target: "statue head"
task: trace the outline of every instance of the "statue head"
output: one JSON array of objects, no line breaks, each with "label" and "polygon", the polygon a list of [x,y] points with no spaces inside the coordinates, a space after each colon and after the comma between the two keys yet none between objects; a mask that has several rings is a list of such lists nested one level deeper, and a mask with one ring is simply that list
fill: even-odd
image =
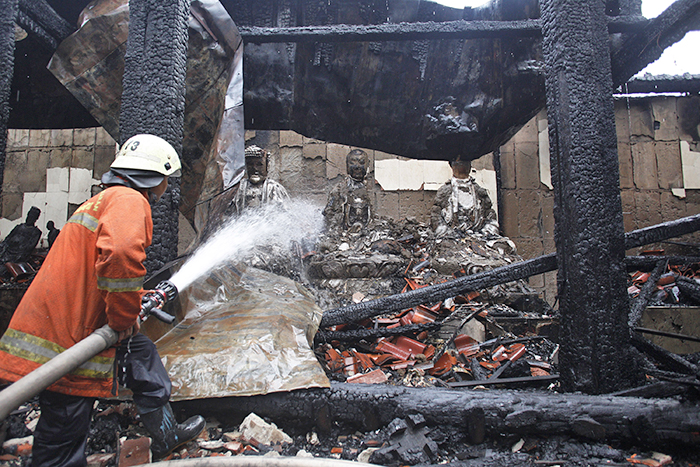
[{"label": "statue head", "polygon": [[39,217],[41,212],[39,208],[32,206],[28,212],[26,218],[26,224],[29,225],[35,225],[35,224]]},{"label": "statue head", "polygon": [[255,145],[245,148],[245,160],[246,174],[249,182],[254,185],[257,185],[265,181],[267,177],[267,165],[268,153],[263,149]]},{"label": "statue head", "polygon": [[458,158],[449,162],[452,169],[454,177],[460,179],[465,179],[469,178],[471,169],[471,161]]},{"label": "statue head", "polygon": [[360,182],[364,181],[369,163],[369,156],[365,151],[358,149],[354,149],[347,154],[346,159],[346,164],[347,174],[356,181]]}]

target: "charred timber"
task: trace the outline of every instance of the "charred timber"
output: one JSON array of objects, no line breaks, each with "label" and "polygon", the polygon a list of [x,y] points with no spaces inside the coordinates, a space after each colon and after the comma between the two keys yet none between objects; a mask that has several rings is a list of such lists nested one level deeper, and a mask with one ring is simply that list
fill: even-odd
[{"label": "charred timber", "polygon": [[611,59],[613,82],[615,87],[625,84],[629,79],[648,65],[658,59],[666,48],[681,40],[688,31],[697,29],[700,22],[700,0],[677,0],[658,16],[649,21],[648,25],[639,32],[625,36],[622,42],[616,46],[616,50],[611,50]]},{"label": "charred timber", "polygon": [[[59,43],[76,30],[62,17],[44,0],[19,0],[19,12],[26,16],[49,36]],[[18,14],[18,20],[20,19]]]},{"label": "charred timber", "polygon": [[58,48],[59,41],[48,33],[43,27],[22,11],[18,11],[16,20],[19,26],[20,26],[26,31],[32,34],[37,40],[40,43],[49,51],[54,51]]},{"label": "charred timber", "polygon": [[671,371],[700,378],[700,368],[679,355],[672,353],[653,343],[637,333],[632,333],[632,343],[636,348],[656,361]]},{"label": "charred timber", "polygon": [[538,435],[566,434],[579,439],[616,440],[642,443],[646,446],[659,446],[671,442],[696,447],[700,442],[700,407],[696,404],[670,399],[646,399],[630,397],[596,396],[492,390],[488,391],[397,387],[393,386],[332,383],[330,388],[317,388],[255,396],[184,401],[175,403],[174,408],[180,413],[210,415],[227,424],[237,424],[251,412],[270,419],[283,428],[308,430],[309,425],[314,425],[321,431],[329,432],[336,425],[364,431],[371,431],[387,425],[394,419],[412,414],[422,414],[429,427],[451,428],[465,434],[465,439],[469,438],[468,432],[481,429],[486,437],[495,439],[507,434]]},{"label": "charred timber", "polygon": [[633,79],[627,82],[621,87],[620,92],[624,94],[645,93],[665,93],[663,92],[691,93],[695,94],[700,93],[700,75],[682,76],[675,76],[664,75],[660,76],[656,76],[652,79],[638,78]]},{"label": "charred timber", "polygon": [[[184,130],[185,98],[185,83],[187,64],[189,2],[182,0],[163,2],[159,0],[130,0],[129,5],[129,30],[124,63],[123,88],[120,113],[120,144],[136,134],[147,133],[163,137],[181,156]],[[166,192],[152,208],[153,226],[153,241],[146,251],[147,257],[144,264],[150,273],[177,257],[178,231],[178,209],[180,198],[180,178],[170,176]]]},{"label": "charred timber", "polygon": [[[452,281],[425,287],[400,294],[374,299],[345,307],[326,311],[321,322],[321,328],[333,325],[357,321],[386,313],[394,312],[425,303],[435,303],[474,290],[478,290],[544,273],[557,269],[557,262],[555,253],[471,275],[459,278]],[[625,248],[628,249],[686,234],[700,230],[700,214],[625,233]]]},{"label": "charred timber", "polygon": [[635,327],[633,331],[645,334],[649,334],[659,336],[668,337],[681,340],[686,340],[694,342],[700,342],[700,337],[698,337],[681,334],[669,332],[652,329],[640,327]]},{"label": "charred timber", "polygon": [[625,259],[625,264],[628,271],[632,271],[641,270],[648,271],[654,268],[659,261],[665,261],[670,265],[682,265],[700,263],[700,257],[696,256],[627,256]]},{"label": "charred timber", "polygon": [[394,328],[362,329],[343,331],[329,331],[319,330],[316,334],[314,340],[317,343],[322,343],[334,341],[349,342],[356,342],[365,339],[375,339],[381,337],[386,337],[399,335],[418,334],[424,331],[428,331],[440,326],[440,322],[423,324],[413,324]]},{"label": "charred timber", "polygon": [[642,315],[647,306],[649,301],[656,290],[657,283],[667,266],[667,261],[658,261],[658,262],[652,273],[651,273],[639,294],[632,303],[630,309],[628,324],[632,327],[636,326],[642,318]]},{"label": "charred timber", "polygon": [[695,281],[685,277],[676,277],[676,283],[682,293],[692,298],[695,302],[700,303],[700,285]]},{"label": "charred timber", "polygon": [[[434,22],[389,23],[369,25],[358,25],[342,24],[322,26],[284,27],[268,27],[242,26],[238,28],[244,41],[252,43],[307,42],[348,42],[426,40],[475,39],[499,39],[511,37],[541,37],[541,21],[536,19],[512,21],[470,21],[460,20],[456,21]],[[608,28],[610,33],[638,31],[648,24],[648,20],[637,17],[609,17]]]}]

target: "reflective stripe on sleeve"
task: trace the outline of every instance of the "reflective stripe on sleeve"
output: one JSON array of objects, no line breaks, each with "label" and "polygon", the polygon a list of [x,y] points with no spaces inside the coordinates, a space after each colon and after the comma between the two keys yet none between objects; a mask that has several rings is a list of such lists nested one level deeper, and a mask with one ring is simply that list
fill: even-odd
[{"label": "reflective stripe on sleeve", "polygon": [[76,212],[67,222],[81,225],[85,227],[92,232],[95,232],[98,226],[98,219],[84,212]]},{"label": "reflective stripe on sleeve", "polygon": [[[64,348],[54,343],[36,336],[11,329],[8,329],[5,334],[0,340],[0,350],[12,355],[34,362],[41,365],[45,363],[65,350]],[[90,378],[101,379],[112,378],[113,369],[113,363],[114,359],[100,356],[95,356],[70,373],[72,374]]]},{"label": "reflective stripe on sleeve", "polygon": [[134,278],[121,278],[117,279],[100,277],[98,275],[97,280],[98,289],[110,292],[120,292],[141,291],[145,277],[145,276]]}]

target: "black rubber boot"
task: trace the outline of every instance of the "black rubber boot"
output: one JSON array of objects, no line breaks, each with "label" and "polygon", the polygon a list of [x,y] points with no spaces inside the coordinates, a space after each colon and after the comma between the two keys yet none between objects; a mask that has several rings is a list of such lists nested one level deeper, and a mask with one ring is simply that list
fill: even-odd
[{"label": "black rubber boot", "polygon": [[198,415],[191,417],[183,423],[179,424],[177,423],[169,403],[167,403],[159,409],[145,413],[140,414],[141,421],[150,434],[152,439],[151,450],[154,459],[159,459],[166,456],[176,448],[196,438],[204,429],[206,424],[204,418]]}]

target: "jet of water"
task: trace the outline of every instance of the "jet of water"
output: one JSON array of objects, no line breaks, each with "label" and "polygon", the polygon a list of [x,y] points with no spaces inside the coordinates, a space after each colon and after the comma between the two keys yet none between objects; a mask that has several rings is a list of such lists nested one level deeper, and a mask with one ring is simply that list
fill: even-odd
[{"label": "jet of water", "polygon": [[323,226],[323,218],[320,208],[306,201],[293,200],[282,204],[276,203],[264,205],[260,208],[247,210],[240,216],[228,219],[207,241],[198,248],[175,274],[169,280],[181,291],[208,272],[227,262],[245,260],[255,247],[272,246],[288,251],[294,242],[300,244],[316,240]]}]

